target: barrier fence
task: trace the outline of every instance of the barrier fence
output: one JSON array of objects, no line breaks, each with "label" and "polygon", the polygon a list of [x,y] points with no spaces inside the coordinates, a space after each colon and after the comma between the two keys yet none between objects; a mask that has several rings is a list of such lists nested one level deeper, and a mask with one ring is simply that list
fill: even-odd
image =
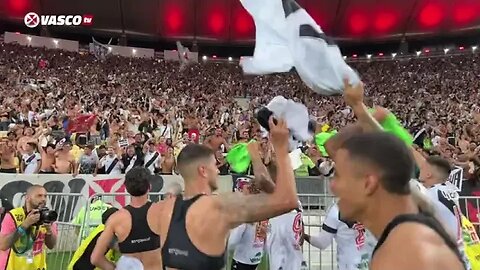
[{"label": "barrier fence", "polygon": [[[56,247],[52,250],[48,251],[47,258],[48,268],[55,270],[66,269],[75,251],[79,246],[82,239],[87,236],[90,229],[98,224],[98,222],[92,222],[90,215],[90,211],[84,211],[81,225],[75,222],[82,209],[88,210],[96,196],[104,202],[118,204],[119,200],[124,205],[116,205],[119,207],[126,205],[130,202],[130,196],[126,193],[100,193],[87,197],[82,194],[60,193],[48,193],[48,201],[47,205],[58,212],[59,218],[57,223],[58,233],[58,238]],[[302,203],[305,232],[310,235],[316,235],[320,233],[322,224],[329,206],[335,202],[335,198],[330,194],[299,194],[299,199]],[[305,242],[303,248],[304,258],[310,270],[332,270],[337,269],[336,258],[336,245],[334,242],[325,250],[320,250],[312,246]],[[479,215],[478,210],[480,206],[480,197],[468,196],[470,197],[460,197],[459,203],[463,213],[478,228],[480,224],[478,219]],[[158,201],[163,199],[163,192],[154,192],[149,194],[152,201]],[[265,262],[261,269],[268,269]],[[22,195],[21,204],[24,201]],[[229,257],[227,262],[232,261]],[[82,205],[81,209],[77,206]]]}]

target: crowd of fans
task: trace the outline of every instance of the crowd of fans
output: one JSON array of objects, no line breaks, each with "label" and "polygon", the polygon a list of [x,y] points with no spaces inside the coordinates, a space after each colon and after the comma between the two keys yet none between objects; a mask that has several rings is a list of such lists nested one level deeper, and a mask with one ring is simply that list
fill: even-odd
[{"label": "crowd of fans", "polygon": [[[171,174],[175,172],[175,157],[187,143],[205,143],[217,150],[218,167],[223,174],[230,173],[224,155],[234,143],[255,138],[261,140],[266,164],[275,157],[267,138],[263,138],[254,117],[254,111],[278,94],[304,103],[319,126],[329,125],[333,129],[338,129],[355,119],[341,97],[327,97],[318,95],[308,89],[295,73],[260,76],[244,76],[238,64],[206,62],[187,66],[180,71],[178,63],[155,59],[126,58],[111,56],[102,62],[89,53],[76,53],[0,43],[0,129],[3,133],[0,148],[0,173],[63,173],[76,174],[121,173],[136,165],[147,165],[154,173]],[[453,163],[464,168],[465,176],[478,179],[480,171],[480,54],[465,53],[451,56],[351,63],[365,82],[369,106],[379,105],[391,109],[415,137],[417,145],[426,154],[438,154],[449,159]],[[315,175],[321,171],[315,169],[326,160],[312,142],[303,148],[306,167],[297,171],[298,176]]]}]

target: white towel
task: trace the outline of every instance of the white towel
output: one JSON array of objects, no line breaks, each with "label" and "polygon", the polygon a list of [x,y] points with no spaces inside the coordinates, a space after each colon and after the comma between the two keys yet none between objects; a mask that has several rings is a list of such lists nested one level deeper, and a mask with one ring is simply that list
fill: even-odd
[{"label": "white towel", "polygon": [[346,64],[338,47],[329,39],[306,11],[293,0],[241,0],[242,5],[252,16],[256,26],[256,45],[253,57],[243,57],[240,63],[245,73],[259,75],[280,72],[288,72],[293,66],[305,84],[317,93],[325,95],[339,94],[343,93],[343,78],[347,77],[352,85],[359,83],[360,79],[356,72]]},{"label": "white towel", "polygon": [[144,270],[144,268],[142,262],[138,259],[136,258],[123,255],[124,256],[121,256],[116,265],[116,270]]}]

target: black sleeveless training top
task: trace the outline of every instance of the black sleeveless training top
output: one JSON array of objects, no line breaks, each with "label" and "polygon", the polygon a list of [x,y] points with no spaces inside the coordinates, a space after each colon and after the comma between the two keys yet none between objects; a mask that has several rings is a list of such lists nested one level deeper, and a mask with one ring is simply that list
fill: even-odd
[{"label": "black sleeveless training top", "polygon": [[186,230],[186,217],[187,211],[191,205],[204,194],[200,194],[188,200],[184,200],[181,195],[176,198],[167,236],[164,244],[162,248],[162,258],[164,267],[169,267],[184,270],[219,270],[223,268],[225,264],[225,255],[215,256],[210,256],[203,253],[197,249],[191,241]]},{"label": "black sleeveless training top", "polygon": [[428,214],[424,213],[417,214],[405,214],[396,216],[385,228],[376,245],[372,254],[372,260],[377,250],[383,245],[391,231],[397,226],[403,223],[409,222],[413,222],[422,224],[430,228],[436,232],[444,241],[450,250],[454,252],[456,256],[464,266],[464,269],[466,269],[461,255],[456,244],[451,238],[439,222],[435,218]]},{"label": "black sleeveless training top", "polygon": [[160,236],[151,231],[147,221],[147,213],[152,204],[149,200],[146,204],[139,208],[135,208],[129,205],[124,208],[130,213],[132,221],[131,231],[125,240],[119,243],[118,242],[119,248],[122,254],[126,254],[133,253],[149,251],[154,250],[160,248]]}]

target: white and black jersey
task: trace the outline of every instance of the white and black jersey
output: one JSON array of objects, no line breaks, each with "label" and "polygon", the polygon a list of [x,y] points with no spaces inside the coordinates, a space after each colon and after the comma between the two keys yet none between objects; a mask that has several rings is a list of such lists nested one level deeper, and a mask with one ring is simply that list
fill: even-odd
[{"label": "white and black jersey", "polygon": [[258,222],[251,224],[243,224],[237,227],[231,231],[228,243],[229,249],[234,251],[233,258],[234,260],[243,264],[250,265],[258,265],[261,261],[263,257],[269,224],[268,220],[262,222]]},{"label": "white and black jersey", "polygon": [[428,189],[426,194],[433,202],[437,216],[440,222],[445,228],[448,233],[456,240],[458,248],[467,269],[471,269],[469,261],[465,253],[462,231],[462,226],[461,219],[462,215],[459,206],[459,195],[456,189],[456,187],[448,183],[443,183],[441,184],[437,184],[429,188]]},{"label": "white and black jersey", "polygon": [[303,231],[303,216],[301,211],[295,210],[288,213],[270,219],[270,230],[267,236],[267,246],[266,248],[268,253],[269,259],[270,270],[279,270],[302,269],[304,263],[301,242]]},{"label": "white and black jersey", "polygon": [[352,222],[342,219],[336,202],[328,211],[324,222],[322,226],[322,232],[316,236],[310,236],[310,244],[318,248],[323,249],[327,248],[332,242],[334,238],[337,244],[337,264],[339,270],[361,270],[368,269],[368,265],[374,248],[376,244],[376,240],[372,234],[364,227],[364,225],[357,222]]}]

